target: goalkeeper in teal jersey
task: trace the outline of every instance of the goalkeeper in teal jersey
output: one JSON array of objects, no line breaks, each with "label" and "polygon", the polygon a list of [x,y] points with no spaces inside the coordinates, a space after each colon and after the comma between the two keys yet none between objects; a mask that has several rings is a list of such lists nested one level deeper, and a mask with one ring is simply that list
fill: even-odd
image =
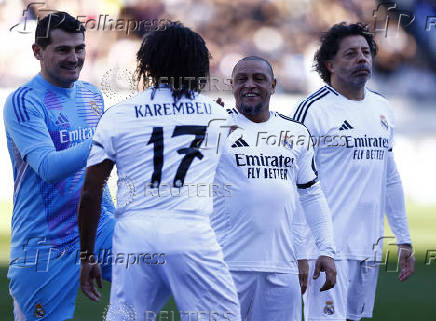
[{"label": "goalkeeper in teal jersey", "polygon": [[[95,128],[103,112],[103,100],[99,89],[88,83],[78,80],[85,57],[84,28],[77,19],[64,12],[55,12],[38,22],[33,49],[34,55],[41,63],[41,72],[8,96],[4,109],[4,117],[8,148],[13,168],[14,186],[10,260],[8,275],[10,292],[13,298],[15,320],[45,320],[61,321],[73,318],[76,297],[79,281],[80,259],[77,208],[85,171],[86,162]],[[114,208],[107,185],[103,191],[102,213],[98,227],[95,254],[99,253],[103,267],[103,276],[109,280],[111,276],[110,255],[114,222],[113,217]]]}]

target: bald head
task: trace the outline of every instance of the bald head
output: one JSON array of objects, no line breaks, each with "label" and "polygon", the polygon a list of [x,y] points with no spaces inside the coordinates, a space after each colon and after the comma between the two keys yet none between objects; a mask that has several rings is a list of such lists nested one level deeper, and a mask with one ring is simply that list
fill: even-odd
[{"label": "bald head", "polygon": [[276,80],[273,75],[271,66],[265,59],[258,57],[247,57],[239,61],[233,69],[231,82],[232,86],[232,91],[235,98],[236,104],[238,111],[254,122],[263,122],[270,118],[269,105],[270,96],[274,93],[276,85]]},{"label": "bald head", "polygon": [[274,75],[273,70],[269,62],[265,59],[261,57],[255,56],[249,56],[241,59],[237,62],[232,71],[232,78],[233,78],[236,67],[243,61],[248,61],[253,60],[262,61],[267,67],[270,73],[271,79],[272,80],[274,79]]}]

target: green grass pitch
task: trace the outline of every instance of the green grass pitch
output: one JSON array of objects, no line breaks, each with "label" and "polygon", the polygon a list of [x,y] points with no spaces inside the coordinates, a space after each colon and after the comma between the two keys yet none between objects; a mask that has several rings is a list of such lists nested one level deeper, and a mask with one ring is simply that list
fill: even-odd
[{"label": "green grass pitch", "polygon": [[[373,321],[427,321],[436,319],[436,296],[435,292],[436,280],[436,208],[418,206],[408,202],[408,214],[410,228],[416,251],[416,271],[412,278],[403,283],[398,280],[398,273],[394,272],[396,268],[396,260],[395,247],[385,244],[385,252],[390,250],[388,265],[381,266],[377,291]],[[8,281],[6,277],[10,238],[9,233],[11,206],[8,202],[0,202],[0,312],[1,320],[13,320],[12,313],[12,303],[8,290]],[[79,290],[74,321],[89,321],[102,320],[102,316],[108,304],[110,284],[105,281],[101,303],[90,302]],[[176,321],[180,320],[176,313],[172,319],[172,313],[168,312],[159,320]],[[163,311],[176,311],[175,301],[170,300],[168,304],[164,307]],[[435,259],[430,262],[426,262],[431,249]],[[387,227],[385,235],[393,235]]]}]

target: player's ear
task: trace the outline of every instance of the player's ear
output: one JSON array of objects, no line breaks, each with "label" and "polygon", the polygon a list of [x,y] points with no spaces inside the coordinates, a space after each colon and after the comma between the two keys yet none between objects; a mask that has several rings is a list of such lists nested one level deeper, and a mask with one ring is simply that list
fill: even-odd
[{"label": "player's ear", "polygon": [[38,46],[35,42],[32,46],[33,53],[35,58],[38,60],[42,60],[42,49],[39,45]]},{"label": "player's ear", "polygon": [[330,73],[332,73],[334,70],[333,62],[332,60],[329,60],[325,61],[325,66]]},{"label": "player's ear", "polygon": [[275,88],[277,84],[277,81],[275,77],[274,80],[272,82],[272,89],[271,94],[274,94],[275,92]]}]

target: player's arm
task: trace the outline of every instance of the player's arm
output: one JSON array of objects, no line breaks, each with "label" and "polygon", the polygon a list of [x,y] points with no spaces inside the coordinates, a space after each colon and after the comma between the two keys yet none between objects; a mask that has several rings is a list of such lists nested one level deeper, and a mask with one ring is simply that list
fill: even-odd
[{"label": "player's arm", "polygon": [[[336,271],[334,261],[334,257],[335,251],[333,237],[333,230],[330,211],[326,200],[320,186],[315,165],[312,146],[307,144],[308,148],[303,149],[297,161],[298,163],[297,186],[301,205],[305,213],[307,222],[314,236],[316,244],[320,252],[320,256],[317,261],[315,266],[314,279],[318,278],[320,273],[324,271],[326,274],[326,282],[320,290],[323,291],[334,287],[336,280]],[[307,140],[311,136],[307,131]]]},{"label": "player's arm", "polygon": [[102,288],[102,277],[99,265],[95,258],[94,252],[96,232],[101,212],[102,193],[105,185],[110,175],[114,162],[106,158],[104,161],[98,164],[88,167],[86,171],[84,184],[82,188],[79,204],[78,218],[81,252],[80,254],[81,262],[80,283],[82,291],[92,300],[97,302],[100,298],[100,294],[95,287],[94,280],[96,280],[99,288]]},{"label": "player's arm", "polygon": [[99,301],[100,295],[95,287],[94,280],[96,280],[99,287],[102,288],[100,267],[94,256],[95,242],[96,233],[101,211],[102,195],[104,187],[110,175],[111,170],[116,162],[116,153],[112,142],[116,131],[111,122],[107,112],[105,113],[99,123],[93,138],[93,143],[87,163],[87,169],[79,203],[78,219],[81,251],[80,255],[81,261],[80,283],[82,291],[93,301]]},{"label": "player's arm", "polygon": [[306,214],[306,218],[309,226],[314,236],[316,244],[320,252],[320,255],[316,263],[313,278],[317,279],[322,271],[326,273],[326,282],[320,290],[323,291],[334,287],[336,280],[336,271],[334,261],[334,251],[333,231],[331,219],[327,202],[322,192],[319,182],[315,182],[312,186],[298,189],[302,206]]},{"label": "player's arm", "polygon": [[31,98],[30,93],[25,90],[18,90],[7,98],[4,110],[4,117],[5,127],[8,134],[17,148],[23,160],[27,162],[41,178],[43,180],[49,183],[53,183],[70,176],[82,168],[86,166],[86,161],[90,148],[91,140],[87,140],[67,149],[60,151],[56,151],[45,120],[46,116],[42,111],[42,107],[38,105],[37,101]]},{"label": "player's arm", "polygon": [[305,217],[304,212],[299,204],[297,204],[297,208],[292,224],[292,231],[293,239],[292,244],[294,245],[295,253],[298,262],[299,280],[302,295],[304,294],[307,288],[308,280],[308,273],[309,267],[308,263],[307,242],[309,231]]},{"label": "player's arm", "polygon": [[412,243],[409,231],[403,190],[400,176],[395,161],[392,149],[387,153],[386,192],[386,214],[390,226],[397,239],[399,250],[399,259],[401,270],[399,277],[400,280],[403,281],[410,277],[414,272],[415,266],[415,259],[412,246]]},{"label": "player's arm", "polygon": [[[308,273],[309,267],[308,262],[307,245],[306,241],[310,232],[306,221],[304,218],[304,224],[299,223],[293,230],[296,231],[295,235],[294,244],[296,244],[296,254],[298,262],[299,278],[302,294],[304,294],[307,288],[308,277]],[[311,129],[309,133],[313,135],[319,132],[317,124],[309,111],[308,115],[302,123],[307,127]],[[301,122],[302,119],[299,113],[305,101],[303,100],[293,108],[293,111],[290,116],[292,118],[296,121]],[[310,144],[314,150],[316,155],[318,145],[317,143],[317,139],[315,136],[311,136],[306,142],[308,149]],[[301,203],[299,203],[297,212],[304,213],[301,207]]]}]

